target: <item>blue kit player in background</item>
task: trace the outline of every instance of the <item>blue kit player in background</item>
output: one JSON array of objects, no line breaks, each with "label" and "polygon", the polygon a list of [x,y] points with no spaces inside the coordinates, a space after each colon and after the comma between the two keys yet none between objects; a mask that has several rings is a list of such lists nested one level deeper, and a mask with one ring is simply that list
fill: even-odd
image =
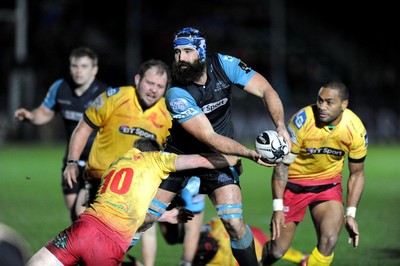
[{"label": "blue kit player in background", "polygon": [[[234,131],[231,119],[232,89],[241,89],[260,98],[264,103],[278,132],[282,136],[290,143],[289,135],[285,126],[283,105],[277,93],[263,76],[250,68],[238,58],[217,53],[206,55],[206,40],[203,34],[196,28],[183,28],[176,33],[173,43],[174,52],[173,73],[173,80],[171,88],[166,92],[166,102],[173,119],[170,135],[165,146],[165,151],[180,154],[187,154],[195,152],[203,153],[207,152],[231,154],[247,158],[265,166],[272,166],[261,161],[259,154],[234,140]],[[200,193],[208,195],[215,207],[230,237],[232,251],[234,256],[240,265],[258,265],[252,232],[244,221],[242,214],[242,200],[239,182],[239,176],[241,172],[241,167],[240,163],[235,167],[220,169],[216,171],[201,169],[194,171],[186,171],[177,175],[173,174],[163,181],[150,207],[150,212],[142,230],[147,228],[160,216],[177,193],[184,188],[190,177],[196,176],[201,179]],[[182,261],[180,265],[191,265],[192,261]]]},{"label": "blue kit player in background", "polygon": [[[15,118],[21,121],[27,121],[35,125],[42,125],[48,123],[54,118],[56,113],[60,113],[63,119],[65,130],[66,142],[68,145],[71,135],[85,111],[92,103],[97,96],[108,89],[107,85],[96,78],[98,71],[98,56],[92,49],[85,47],[79,47],[72,51],[69,58],[70,66],[69,64],[70,77],[56,80],[49,89],[47,94],[40,106],[31,111],[29,111],[24,108],[17,109],[14,114]],[[62,187],[65,203],[70,212],[70,216],[72,221],[76,220],[77,214],[82,212],[85,207],[78,203],[77,195],[80,189],[84,187],[84,179],[80,173],[77,184],[76,182],[71,189],[61,176]],[[91,136],[85,147],[79,160],[67,161],[68,150],[67,146],[63,160],[62,174],[68,163],[78,164],[81,173],[85,173],[83,172],[96,131]]]}]

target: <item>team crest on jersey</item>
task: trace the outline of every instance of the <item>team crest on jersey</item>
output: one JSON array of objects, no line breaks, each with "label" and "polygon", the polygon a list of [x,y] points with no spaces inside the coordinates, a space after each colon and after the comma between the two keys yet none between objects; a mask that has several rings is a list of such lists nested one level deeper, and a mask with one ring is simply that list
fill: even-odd
[{"label": "team crest on jersey", "polygon": [[119,127],[119,132],[123,134],[131,135],[135,135],[137,136],[151,139],[156,140],[156,135],[153,133],[146,130],[142,128],[136,127],[131,127],[123,125]]},{"label": "team crest on jersey", "polygon": [[119,92],[119,88],[109,88],[106,92],[106,94],[107,98],[108,98],[118,93]]},{"label": "team crest on jersey", "polygon": [[216,102],[208,104],[202,107],[203,112],[206,114],[211,112],[220,107],[224,105],[228,102],[228,99],[226,98],[224,98]]},{"label": "team crest on jersey", "polygon": [[188,109],[189,105],[188,101],[186,99],[182,98],[177,98],[170,101],[169,102],[169,106],[171,110],[175,113],[179,113],[187,109]]},{"label": "team crest on jersey", "polygon": [[297,128],[298,129],[300,129],[305,123],[306,119],[307,119],[305,110],[303,110],[300,112],[294,117],[293,122]]}]

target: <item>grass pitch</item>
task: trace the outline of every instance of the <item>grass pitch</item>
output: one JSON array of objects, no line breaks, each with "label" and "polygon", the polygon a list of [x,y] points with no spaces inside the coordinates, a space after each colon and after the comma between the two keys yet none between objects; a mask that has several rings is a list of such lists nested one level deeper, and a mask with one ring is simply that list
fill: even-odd
[{"label": "grass pitch", "polygon": [[[0,189],[0,221],[10,226],[19,232],[27,240],[31,255],[61,230],[70,225],[68,212],[64,204],[60,185],[61,179],[61,161],[64,150],[64,144],[33,145],[29,144],[10,145],[0,146]],[[400,191],[400,172],[398,168],[400,161],[400,146],[370,146],[366,162],[366,184],[362,200],[357,211],[357,219],[360,231],[360,243],[358,249],[353,249],[347,242],[347,232],[343,229],[335,251],[334,265],[343,266],[358,266],[379,265],[390,266],[400,265],[400,213],[399,209]],[[244,158],[244,172],[241,178],[244,214],[247,223],[262,228],[267,232],[269,221],[271,217],[271,194],[270,183],[271,169],[262,167]],[[316,244],[316,237],[308,212],[306,218],[299,226],[292,247],[309,254]],[[177,265],[179,260],[182,249],[181,245],[167,245],[159,234],[158,241],[158,247],[157,266],[166,266]],[[217,213],[208,200],[206,214],[206,219],[213,217]],[[140,243],[128,253],[141,259],[140,250]],[[288,262],[281,261],[275,265],[294,265]],[[346,184],[348,173],[346,168],[344,175],[344,184]]]}]

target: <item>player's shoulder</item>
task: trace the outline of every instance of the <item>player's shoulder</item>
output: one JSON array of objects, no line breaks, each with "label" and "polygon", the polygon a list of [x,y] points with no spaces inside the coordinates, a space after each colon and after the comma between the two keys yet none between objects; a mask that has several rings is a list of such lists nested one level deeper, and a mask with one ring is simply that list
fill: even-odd
[{"label": "player's shoulder", "polygon": [[343,113],[342,120],[347,126],[350,130],[357,131],[365,131],[365,128],[363,123],[360,117],[356,114],[350,109],[345,109]]},{"label": "player's shoulder", "polygon": [[354,120],[358,122],[362,123],[362,122],[360,118],[356,113],[355,115],[355,112],[350,109],[349,110],[348,108],[344,110],[343,115],[346,120]]},{"label": "player's shoulder", "polygon": [[314,111],[314,109],[312,105],[309,105],[298,110],[292,117],[290,121],[295,127],[298,130],[305,126],[306,125],[313,122],[315,118]]},{"label": "player's shoulder", "polygon": [[122,97],[131,97],[135,95],[136,95],[135,92],[134,87],[130,86],[121,86],[119,87],[109,87],[104,93],[105,97],[108,98],[116,98],[116,96],[120,96],[117,98],[119,99]]},{"label": "player's shoulder", "polygon": [[222,63],[233,63],[241,60],[236,57],[231,55],[230,55],[218,53],[214,53],[209,56],[211,58],[218,58],[218,60]]},{"label": "player's shoulder", "polygon": [[211,61],[214,65],[217,61],[218,62],[224,70],[229,69],[237,67],[239,65],[240,59],[236,57],[230,55],[218,53],[216,53],[209,55],[209,61],[211,58]]},{"label": "player's shoulder", "polygon": [[51,85],[49,89],[49,91],[50,91],[54,90],[53,91],[57,90],[62,87],[63,84],[64,87],[68,87],[71,85],[65,80],[67,79],[61,78],[56,80],[51,84]]},{"label": "player's shoulder", "polygon": [[183,88],[179,86],[173,86],[169,88],[165,94],[165,99],[168,101],[177,98],[186,98],[191,97],[189,92]]}]

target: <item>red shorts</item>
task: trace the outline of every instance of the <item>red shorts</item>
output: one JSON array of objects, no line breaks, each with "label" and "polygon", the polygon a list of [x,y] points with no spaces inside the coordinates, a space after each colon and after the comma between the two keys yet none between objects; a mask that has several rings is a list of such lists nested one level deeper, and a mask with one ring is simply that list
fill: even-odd
[{"label": "red shorts", "polygon": [[118,244],[105,233],[108,229],[102,230],[98,229],[99,225],[102,226],[92,218],[86,216],[84,219],[80,219],[72,224],[71,226],[58,234],[55,238],[48,242],[45,246],[59,261],[65,265],[75,265],[79,263],[88,266],[103,266],[120,265],[124,258],[126,251],[121,248]]},{"label": "red shorts", "polygon": [[284,196],[284,206],[285,222],[301,222],[306,212],[308,206],[318,202],[323,201],[335,200],[343,203],[342,192],[342,186],[340,182],[339,184],[320,192],[303,192],[297,193],[287,188],[285,189]]}]

